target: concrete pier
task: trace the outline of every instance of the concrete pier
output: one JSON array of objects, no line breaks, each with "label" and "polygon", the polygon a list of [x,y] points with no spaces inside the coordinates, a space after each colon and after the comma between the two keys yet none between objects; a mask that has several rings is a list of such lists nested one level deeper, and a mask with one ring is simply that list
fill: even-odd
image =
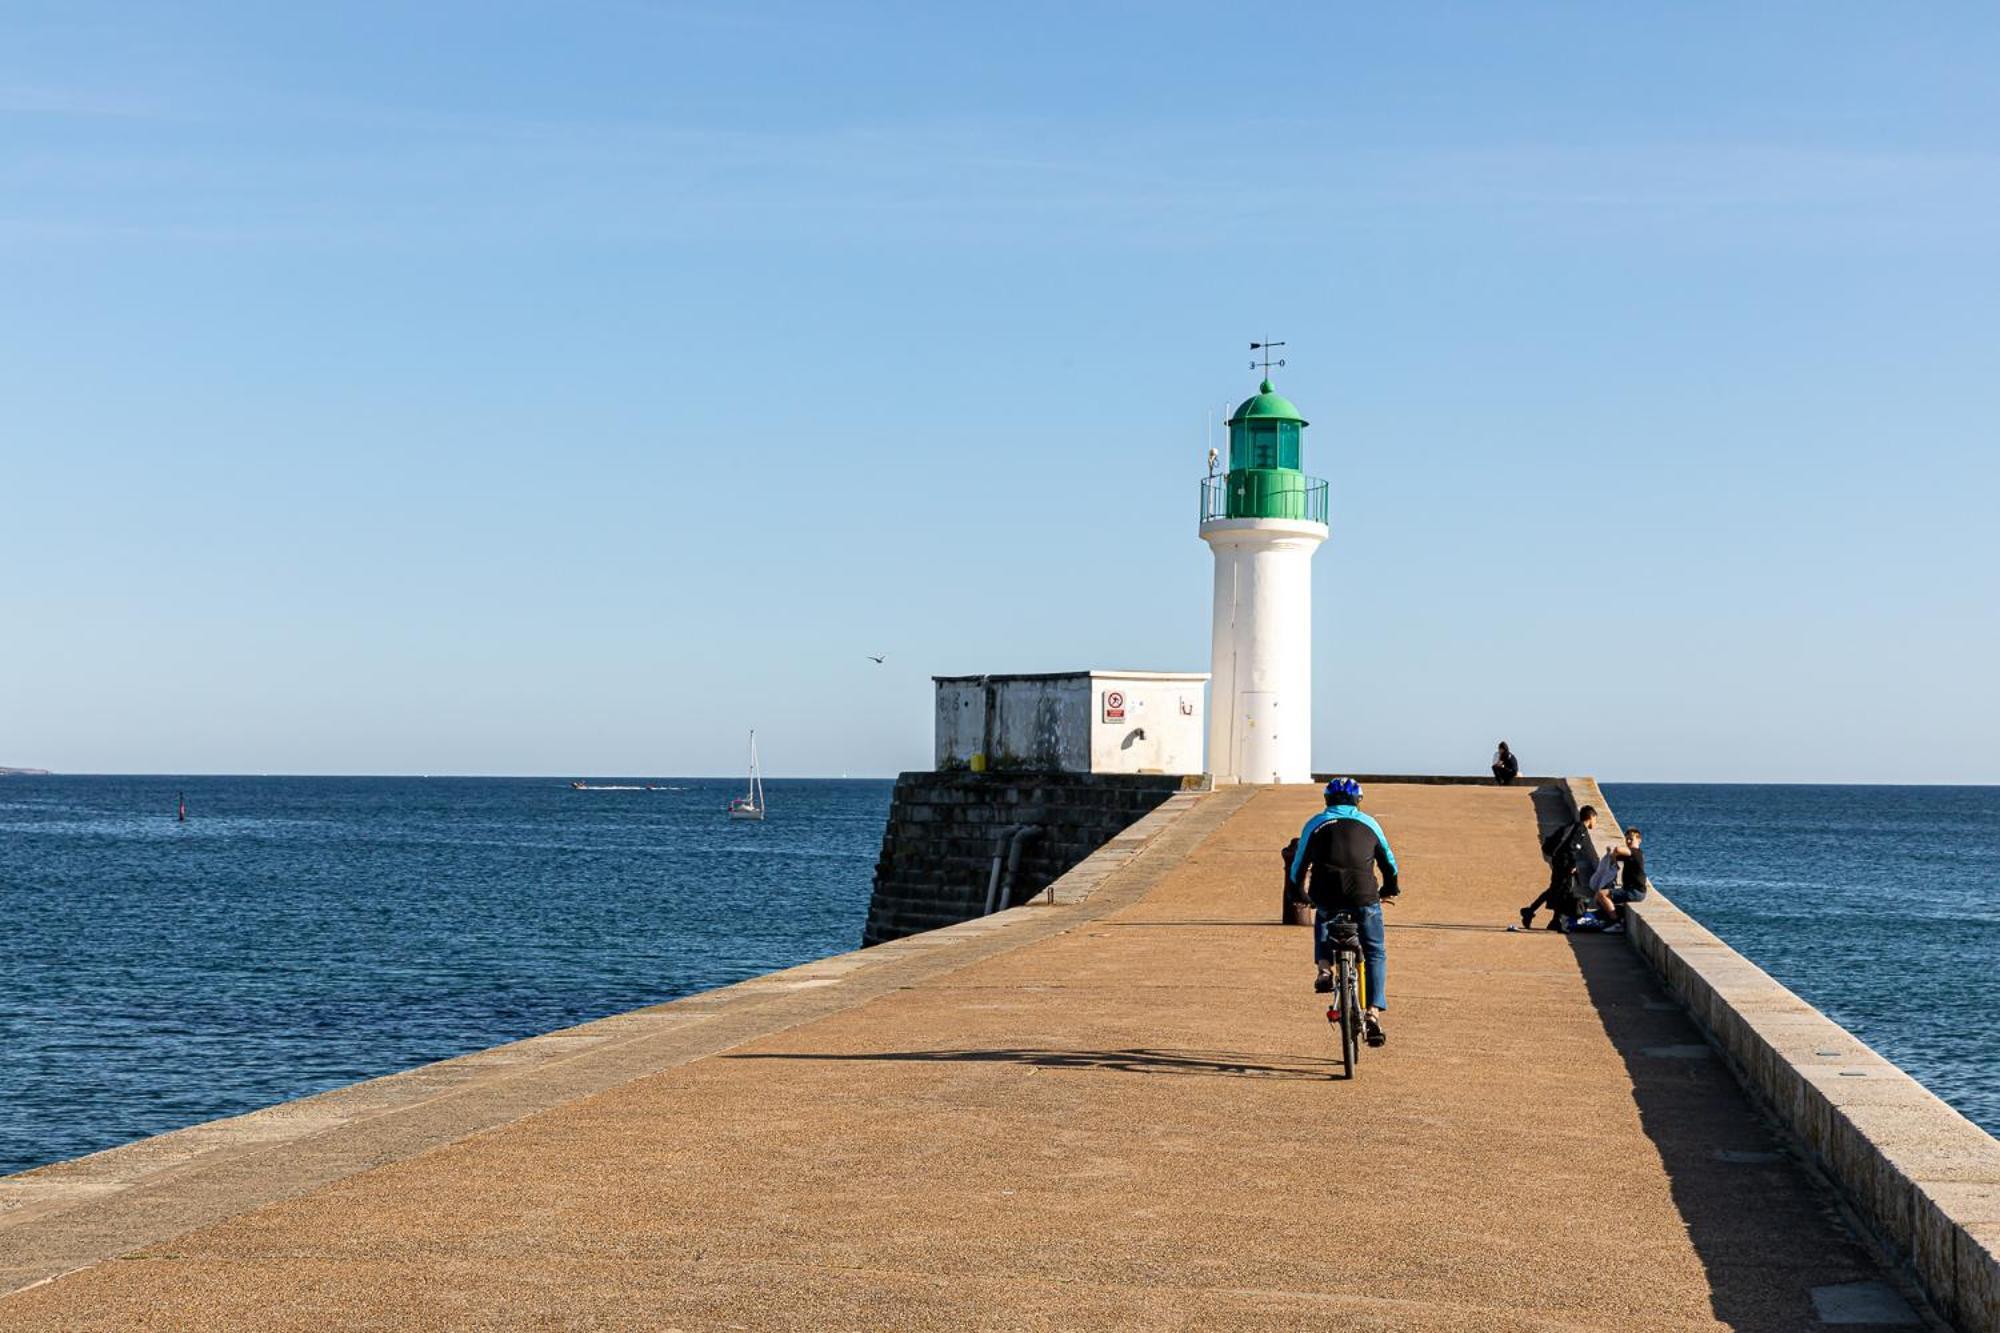
[{"label": "concrete pier", "polygon": [[1056,900],[224,1123],[0,1181],[0,1329],[1342,1328],[1404,1330],[1909,1328],[1928,1318],[1843,1221],[1838,1202],[1752,1102],[1685,1012],[1621,939],[1503,931],[1546,874],[1535,836],[1560,788],[1371,785],[1368,800],[1404,862],[1408,893],[1390,912],[1390,1042],[1345,1083],[1310,974],[1307,932],[1275,925],[1279,848],[1320,802],[1311,787],[1241,788],[1178,795],[1055,885]]}]

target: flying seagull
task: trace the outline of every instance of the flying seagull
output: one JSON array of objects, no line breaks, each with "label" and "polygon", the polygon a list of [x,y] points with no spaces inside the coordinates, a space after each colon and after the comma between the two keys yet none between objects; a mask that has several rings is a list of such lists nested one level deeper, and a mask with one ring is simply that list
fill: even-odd
[{"label": "flying seagull", "polygon": [[866,655],[870,660],[879,665],[884,663],[886,655]]}]

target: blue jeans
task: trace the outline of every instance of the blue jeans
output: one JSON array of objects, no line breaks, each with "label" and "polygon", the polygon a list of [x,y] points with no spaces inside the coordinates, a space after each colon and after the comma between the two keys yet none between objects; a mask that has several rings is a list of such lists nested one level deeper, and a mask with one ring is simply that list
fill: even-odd
[{"label": "blue jeans", "polygon": [[[1354,909],[1362,955],[1366,965],[1366,1002],[1369,1007],[1386,1011],[1386,940],[1380,903]],[[1334,961],[1330,914],[1315,908],[1314,955],[1316,964],[1331,967]]]}]

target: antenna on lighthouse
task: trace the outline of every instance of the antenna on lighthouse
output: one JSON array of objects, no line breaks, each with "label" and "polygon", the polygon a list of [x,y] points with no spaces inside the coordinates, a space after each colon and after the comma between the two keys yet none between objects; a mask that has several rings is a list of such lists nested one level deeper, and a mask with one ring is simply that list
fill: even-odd
[{"label": "antenna on lighthouse", "polygon": [[1262,369],[1266,380],[1269,376],[1269,371],[1274,365],[1280,368],[1286,367],[1286,361],[1282,358],[1273,361],[1270,356],[1270,350],[1288,345],[1283,341],[1267,341],[1261,342],[1252,342],[1248,345],[1253,352],[1262,352],[1262,358],[1249,362],[1249,368],[1253,370]]}]

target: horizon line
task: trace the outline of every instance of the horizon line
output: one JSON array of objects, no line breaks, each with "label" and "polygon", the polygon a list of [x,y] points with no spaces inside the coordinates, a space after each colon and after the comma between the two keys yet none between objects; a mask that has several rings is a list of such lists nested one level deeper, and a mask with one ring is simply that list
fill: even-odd
[{"label": "horizon line", "polygon": [[[136,772],[29,770],[18,768],[0,769],[0,780],[42,777],[119,778],[219,778],[262,779],[483,780],[573,782],[596,778],[626,778],[647,781],[741,781],[743,774],[654,774],[597,772],[527,773],[493,772],[386,773],[372,772]],[[1567,774],[1563,777],[1588,777],[1599,783],[1664,786],[1780,786],[1878,788],[1889,787],[2000,788],[2000,781],[1918,780],[1914,781],[1753,779],[1684,779],[1608,778],[1590,774]],[[891,773],[765,775],[767,781],[892,781],[904,773],[936,772],[940,770],[906,769]],[[1477,783],[1491,783],[1484,775],[1470,772],[1462,774],[1383,774],[1377,781],[1434,776],[1464,777]],[[1194,776],[1165,774],[1131,776]]]}]

